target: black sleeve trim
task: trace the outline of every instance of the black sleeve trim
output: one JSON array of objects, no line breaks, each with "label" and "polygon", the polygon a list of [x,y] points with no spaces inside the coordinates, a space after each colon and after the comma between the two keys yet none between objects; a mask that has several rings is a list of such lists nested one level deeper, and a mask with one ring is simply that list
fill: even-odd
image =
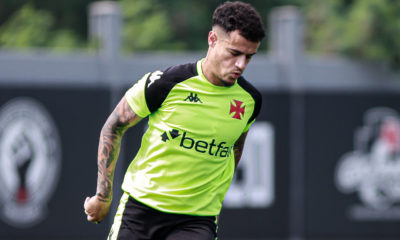
[{"label": "black sleeve trim", "polygon": [[146,103],[151,113],[157,110],[165,100],[169,93],[175,85],[185,80],[197,75],[196,63],[190,63],[188,64],[180,65],[168,68],[163,71],[156,71],[150,74],[146,80],[145,87],[145,95]]},{"label": "black sleeve trim", "polygon": [[255,87],[242,77],[240,77],[237,81],[240,86],[251,95],[255,102],[254,110],[248,122],[249,123],[253,121],[258,115],[260,111],[262,103],[262,96],[261,94]]}]

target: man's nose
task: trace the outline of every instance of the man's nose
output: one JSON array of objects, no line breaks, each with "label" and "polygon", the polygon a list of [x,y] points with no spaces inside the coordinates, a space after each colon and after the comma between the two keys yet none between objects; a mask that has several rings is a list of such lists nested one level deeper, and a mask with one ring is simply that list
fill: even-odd
[{"label": "man's nose", "polygon": [[241,56],[240,56],[236,59],[235,66],[241,70],[241,71],[245,71],[244,70],[247,64],[246,58],[247,57],[243,55]]}]

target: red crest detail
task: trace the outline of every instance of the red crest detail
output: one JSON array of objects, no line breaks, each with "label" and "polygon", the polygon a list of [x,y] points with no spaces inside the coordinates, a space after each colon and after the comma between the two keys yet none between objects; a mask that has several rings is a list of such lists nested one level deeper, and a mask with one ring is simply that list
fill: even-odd
[{"label": "red crest detail", "polygon": [[233,113],[235,113],[232,117],[236,119],[242,120],[241,119],[241,118],[244,114],[245,110],[245,106],[242,107],[243,102],[237,100],[233,100],[235,104],[231,103],[230,110],[230,114]]}]

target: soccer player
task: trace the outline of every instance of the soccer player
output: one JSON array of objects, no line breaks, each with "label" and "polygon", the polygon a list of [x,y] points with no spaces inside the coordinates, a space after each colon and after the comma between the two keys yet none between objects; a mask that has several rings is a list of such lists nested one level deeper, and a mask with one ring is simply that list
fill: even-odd
[{"label": "soccer player", "polygon": [[147,74],[129,89],[109,117],[101,130],[98,153],[98,175],[96,196],[86,198],[84,206],[88,221],[96,223],[101,222],[108,214],[112,198],[112,186],[114,169],[119,152],[121,139],[126,130],[148,116],[148,128],[142,139],[141,146],[137,154],[128,167],[122,186],[123,194],[108,239],[179,239],[202,240],[215,239],[217,235],[217,216],[219,215],[224,197],[232,180],[234,172],[241,156],[247,132],[260,111],[261,103],[261,94],[241,76],[252,57],[257,51],[261,41],[265,36],[264,26],[259,15],[251,5],[240,2],[226,2],[215,10],[212,21],[212,28],[208,36],[208,51],[206,57],[196,62],[172,67]]}]

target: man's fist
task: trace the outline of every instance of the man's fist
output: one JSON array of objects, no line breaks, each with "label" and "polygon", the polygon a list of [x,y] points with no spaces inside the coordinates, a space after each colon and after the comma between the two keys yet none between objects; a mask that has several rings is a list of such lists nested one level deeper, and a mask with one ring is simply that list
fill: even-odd
[{"label": "man's fist", "polygon": [[84,206],[85,212],[87,216],[87,220],[90,222],[97,223],[95,224],[99,223],[104,220],[104,219],[107,215],[109,211],[111,203],[111,199],[110,201],[106,201],[102,200],[96,195],[92,197],[88,197],[85,199]]}]

